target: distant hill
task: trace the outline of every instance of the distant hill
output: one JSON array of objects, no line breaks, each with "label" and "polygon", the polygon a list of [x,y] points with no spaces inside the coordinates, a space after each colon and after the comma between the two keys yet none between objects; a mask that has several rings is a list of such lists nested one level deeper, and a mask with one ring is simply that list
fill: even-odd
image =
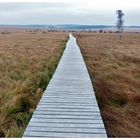
[{"label": "distant hill", "polygon": [[99,25],[83,25],[71,24],[67,24],[65,25],[55,25],[54,28],[61,29],[83,29],[81,30],[90,29],[98,29],[111,27],[113,26]]},{"label": "distant hill", "polygon": [[0,27],[10,27],[25,28],[42,28],[57,29],[80,29],[84,30],[87,29],[98,29],[111,27],[113,26],[99,25],[84,25],[72,24],[68,24],[54,25],[41,25],[35,24],[33,25],[0,25]]},{"label": "distant hill", "polygon": [[[29,25],[10,25],[6,24],[8,25],[4,24],[6,25],[0,25],[1,29],[2,27],[4,28],[8,27],[8,28],[12,27],[10,28],[34,28],[43,29],[60,30],[58,29],[62,30],[60,29],[69,30],[92,30],[107,29],[113,29],[117,28],[115,26],[103,25],[88,25],[72,24],[67,24],[51,25],[46,25],[48,24],[44,25],[35,24]],[[130,29],[140,29],[140,26],[125,26],[125,28]]]}]

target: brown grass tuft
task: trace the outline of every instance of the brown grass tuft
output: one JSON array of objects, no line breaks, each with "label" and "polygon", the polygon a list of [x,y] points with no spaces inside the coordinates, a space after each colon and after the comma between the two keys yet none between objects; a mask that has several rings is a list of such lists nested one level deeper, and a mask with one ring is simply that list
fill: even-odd
[{"label": "brown grass tuft", "polygon": [[16,110],[20,112],[29,112],[30,106],[31,108],[31,103],[30,96],[29,96],[25,94],[20,94],[22,95],[18,95],[14,97],[13,101],[13,105]]},{"label": "brown grass tuft", "polygon": [[0,137],[5,137],[5,135],[4,131],[0,129]]}]

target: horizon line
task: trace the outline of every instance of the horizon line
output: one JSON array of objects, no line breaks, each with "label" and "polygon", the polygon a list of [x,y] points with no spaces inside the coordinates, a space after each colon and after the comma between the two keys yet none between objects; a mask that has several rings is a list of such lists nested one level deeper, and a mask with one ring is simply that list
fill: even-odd
[{"label": "horizon line", "polygon": [[[0,26],[34,26],[34,25],[38,26],[36,25],[41,26],[51,26],[49,25],[54,26],[66,25],[70,25],[69,26],[71,25],[76,26],[103,26],[116,27],[115,25],[99,24],[79,24],[71,23],[73,24],[68,23],[60,24],[35,24],[37,23],[29,24],[8,24],[4,23],[6,24],[0,24]],[[134,27],[139,27],[140,25],[124,25],[124,27],[131,27],[136,26]]]}]

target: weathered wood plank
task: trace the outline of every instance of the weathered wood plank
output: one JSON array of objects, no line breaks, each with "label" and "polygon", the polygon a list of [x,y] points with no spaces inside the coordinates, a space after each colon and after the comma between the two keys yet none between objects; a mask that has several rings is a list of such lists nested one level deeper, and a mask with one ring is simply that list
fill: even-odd
[{"label": "weathered wood plank", "polygon": [[59,127],[57,128],[61,127],[65,127],[72,128],[70,127],[75,128],[79,127],[82,128],[104,128],[104,125],[102,123],[94,124],[94,125],[87,123],[68,123],[70,122],[64,123],[53,123],[51,122],[47,123],[43,122],[45,123],[32,122],[34,123],[29,123],[28,127],[27,128],[31,126],[40,127],[45,127],[43,126],[50,127]]},{"label": "weathered wood plank", "polygon": [[67,108],[56,108],[58,109],[54,108],[38,108],[38,106],[36,110],[39,111],[40,110],[41,111],[45,111],[46,112],[51,110],[52,111],[58,111],[63,112],[61,111],[65,112],[72,111],[70,112],[75,111],[82,111],[80,112],[85,111],[92,111],[99,112],[99,109],[97,108],[93,110],[89,109],[85,109],[71,108],[73,109]]},{"label": "weathered wood plank", "polygon": [[34,137],[50,137],[48,138],[52,137],[51,138],[57,137],[55,138],[81,138],[79,137],[84,138],[89,138],[98,137],[96,138],[101,137],[106,137],[106,134],[99,133],[95,134],[97,133],[87,133],[81,132],[83,133],[78,133],[74,132],[76,133],[61,132],[58,133],[54,131],[55,132],[40,132],[28,131],[25,133],[25,137],[31,137],[29,136]]},{"label": "weathered wood plank", "polygon": [[40,114],[40,115],[44,114],[48,114],[48,115],[53,113],[54,114],[60,114],[58,115],[65,114],[70,114],[68,115],[72,114],[70,115],[76,115],[77,113],[78,116],[87,115],[92,115],[93,116],[100,115],[100,113],[98,110],[97,112],[93,111],[61,111],[61,112],[56,110],[54,111],[55,110],[50,110],[46,112],[38,110],[39,111],[35,111],[34,114]]},{"label": "weathered wood plank", "polygon": [[55,127],[40,127],[42,128],[38,127],[28,127],[27,129],[28,131],[32,131],[37,132],[35,131],[40,132],[62,132],[60,133],[64,132],[73,133],[77,132],[81,133],[85,132],[83,133],[95,133],[99,134],[97,133],[104,134],[106,133],[104,129],[102,128],[76,128],[74,132],[73,130],[75,129],[71,127],[72,128],[64,127],[59,127],[59,129]]},{"label": "weathered wood plank", "polygon": [[97,106],[89,105],[91,106],[87,105],[82,106],[78,105],[73,105],[75,104],[71,105],[60,105],[62,104],[57,105],[52,103],[51,105],[45,104],[44,105],[40,104],[39,103],[38,108],[58,108],[71,109],[92,109],[90,110],[94,109],[92,110],[98,109]]},{"label": "weathered wood plank", "polygon": [[82,118],[77,119],[75,118],[73,119],[69,117],[70,118],[55,118],[57,119],[53,118],[44,118],[46,119],[42,118],[34,118],[34,116],[31,120],[31,122],[46,123],[50,123],[48,122],[55,123],[84,123],[89,124],[87,123],[92,124],[101,124],[102,122],[102,120],[100,119],[98,120],[90,119],[91,118],[87,119],[88,118],[84,119],[83,118],[81,119]]},{"label": "weathered wood plank", "polygon": [[52,105],[52,104],[53,103],[53,105],[64,105],[67,103],[67,105],[78,106],[97,106],[97,104],[95,103],[83,103],[79,102],[79,103],[76,102],[41,102],[38,104],[43,105]]},{"label": "weathered wood plank", "polygon": [[55,118],[56,119],[61,119],[59,118],[63,119],[64,117],[64,119],[68,118],[75,119],[93,119],[98,120],[96,119],[101,119],[101,116],[99,115],[94,116],[96,115],[93,116],[93,114],[87,115],[80,115],[70,114],[72,115],[68,114],[54,114],[40,115],[37,114],[33,116],[33,118],[37,118],[46,119],[51,118],[51,119]]}]

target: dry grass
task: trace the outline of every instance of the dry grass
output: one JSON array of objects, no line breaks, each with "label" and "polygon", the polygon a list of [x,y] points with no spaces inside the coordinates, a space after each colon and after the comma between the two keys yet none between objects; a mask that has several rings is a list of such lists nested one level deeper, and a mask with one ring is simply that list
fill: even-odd
[{"label": "dry grass", "polygon": [[108,137],[140,137],[140,78],[140,34],[134,33],[125,33],[123,38],[120,42],[116,33],[111,33],[76,33],[75,36],[77,37],[78,41],[77,41],[81,48],[81,50],[88,68],[95,90],[97,99],[100,107],[102,116],[107,130]]},{"label": "dry grass", "polygon": [[66,33],[57,32],[49,33],[47,31],[27,32],[22,31],[18,32],[7,32],[5,33],[1,32],[0,37],[0,90],[0,132],[0,137],[21,137],[38,102],[43,92],[52,76],[53,73],[58,63],[63,51],[66,42],[68,37]]}]

